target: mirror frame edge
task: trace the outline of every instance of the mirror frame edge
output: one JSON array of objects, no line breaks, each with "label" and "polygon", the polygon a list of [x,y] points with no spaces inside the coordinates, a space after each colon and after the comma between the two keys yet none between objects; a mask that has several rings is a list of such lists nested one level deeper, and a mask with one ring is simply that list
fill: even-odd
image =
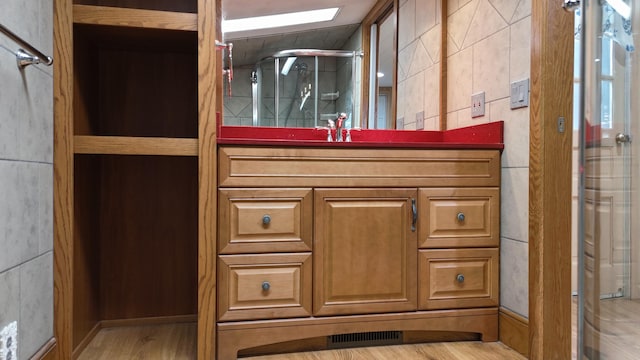
[{"label": "mirror frame edge", "polygon": [[[363,49],[370,48],[371,36],[371,25],[376,22],[391,8],[394,21],[394,63],[392,101],[392,128],[396,129],[397,123],[397,75],[398,45],[399,9],[399,0],[378,0],[374,6],[365,17],[362,22],[362,45]],[[441,27],[440,52],[439,104],[439,131],[447,130],[447,69],[448,1],[446,0],[439,1],[440,7],[440,23]],[[371,56],[368,51],[364,51],[362,70],[361,103],[361,127],[368,127],[369,119],[369,89],[371,85],[370,78],[370,68]]]},{"label": "mirror frame edge", "polygon": [[[370,49],[371,39],[371,26],[383,18],[390,10],[392,12],[388,15],[393,18],[393,28],[394,32],[393,39],[393,79],[392,81],[393,87],[391,103],[391,113],[393,117],[391,120],[391,128],[396,129],[397,105],[397,84],[398,32],[399,0],[378,0],[371,10],[367,14],[361,23],[362,31],[362,49]],[[363,128],[368,128],[369,120],[369,90],[372,85],[370,80],[371,56],[370,52],[365,50],[362,64],[361,107],[361,113],[360,126]]]},{"label": "mirror frame edge", "polygon": [[448,53],[447,55],[448,17],[448,0],[440,0],[440,7],[441,38],[440,45],[441,46],[440,53],[440,70],[439,93],[439,130],[444,131],[448,129],[447,122],[447,59]]}]

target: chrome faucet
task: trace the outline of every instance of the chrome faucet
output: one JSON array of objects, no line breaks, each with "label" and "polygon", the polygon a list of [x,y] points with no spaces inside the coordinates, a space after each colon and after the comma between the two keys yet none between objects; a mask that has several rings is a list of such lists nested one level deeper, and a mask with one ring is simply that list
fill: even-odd
[{"label": "chrome faucet", "polygon": [[[319,126],[314,127],[317,130],[327,130],[327,142],[333,142],[334,140],[332,136],[332,132],[335,128],[336,132],[335,139],[336,142],[342,142],[343,140],[342,130],[343,130],[345,124],[344,123],[347,118],[346,113],[340,113],[338,117],[335,121],[331,119],[327,119],[327,127]],[[350,141],[349,129],[347,129],[347,141]]]},{"label": "chrome faucet", "polygon": [[342,130],[344,126],[344,122],[346,121],[347,117],[346,113],[340,113],[338,117],[335,121],[336,131],[336,140],[337,142],[341,142],[343,141]]}]

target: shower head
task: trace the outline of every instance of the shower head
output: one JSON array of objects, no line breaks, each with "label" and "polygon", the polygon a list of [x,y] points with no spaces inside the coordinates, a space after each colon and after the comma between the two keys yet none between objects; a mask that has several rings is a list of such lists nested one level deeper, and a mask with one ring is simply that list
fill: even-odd
[{"label": "shower head", "polygon": [[307,64],[303,62],[300,62],[296,64],[294,68],[296,70],[300,73],[305,72],[308,70],[308,66]]}]

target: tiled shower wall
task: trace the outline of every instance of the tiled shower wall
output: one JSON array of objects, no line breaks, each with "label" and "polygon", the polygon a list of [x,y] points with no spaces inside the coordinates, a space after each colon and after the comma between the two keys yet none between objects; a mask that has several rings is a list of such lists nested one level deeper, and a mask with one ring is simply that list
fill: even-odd
[{"label": "tiled shower wall", "polygon": [[[505,149],[502,155],[501,229],[501,292],[500,305],[528,318],[528,217],[529,137],[529,107],[510,110],[510,82],[530,78],[531,0],[448,0],[447,68],[447,124],[449,129],[501,120],[505,122]],[[485,91],[485,116],[471,119],[471,94]]]},{"label": "tiled shower wall", "polygon": [[[53,253],[52,202],[53,180],[53,68],[41,65],[28,67],[22,71],[18,70],[13,53],[19,46],[0,33],[0,330],[13,321],[18,321],[18,359],[28,359],[53,336],[53,272],[52,267]],[[53,0],[3,0],[0,13],[0,23],[28,41],[47,55],[52,53]]]}]

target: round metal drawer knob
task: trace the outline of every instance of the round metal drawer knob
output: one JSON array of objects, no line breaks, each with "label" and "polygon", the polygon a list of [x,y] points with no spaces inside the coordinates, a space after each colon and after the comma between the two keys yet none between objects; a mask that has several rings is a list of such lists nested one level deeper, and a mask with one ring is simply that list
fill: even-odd
[{"label": "round metal drawer knob", "polygon": [[456,279],[458,282],[459,283],[463,283],[465,279],[463,274],[458,274],[456,278]]},{"label": "round metal drawer knob", "polygon": [[268,281],[264,281],[261,286],[263,291],[268,291],[270,288],[270,283]]},{"label": "round metal drawer knob", "polygon": [[268,215],[264,215],[262,219],[263,226],[264,225],[269,225],[271,221],[271,217]]},{"label": "round metal drawer knob", "polygon": [[459,222],[463,222],[465,220],[465,216],[464,213],[461,212],[457,214],[457,219]]}]

